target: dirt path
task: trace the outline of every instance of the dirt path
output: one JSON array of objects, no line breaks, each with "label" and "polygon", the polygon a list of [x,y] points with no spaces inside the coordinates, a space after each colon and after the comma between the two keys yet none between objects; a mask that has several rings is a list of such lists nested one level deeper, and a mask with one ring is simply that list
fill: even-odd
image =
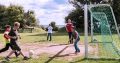
[{"label": "dirt path", "polygon": [[[83,56],[84,56],[84,45],[80,44],[79,46],[80,50],[80,53],[76,55],[77,54],[74,54],[75,51],[73,45],[71,44],[72,45],[59,44],[55,44],[51,43],[47,44],[31,43],[27,43],[23,44],[19,44],[22,50],[25,55],[29,56],[28,52],[29,54],[29,50],[33,50],[34,51],[36,56],[40,56],[42,53],[46,53],[52,55],[53,56],[57,54],[58,54],[57,57],[61,57],[62,59],[62,57],[68,59],[68,57],[70,61],[71,60],[76,57]],[[1,53],[0,56],[5,57],[7,54],[8,56],[8,53],[12,50],[8,50],[8,51]],[[89,51],[92,52],[93,52],[94,48],[93,49],[90,45],[89,47]],[[0,43],[0,48],[4,47],[5,46]],[[14,57],[14,54],[13,55]]]}]

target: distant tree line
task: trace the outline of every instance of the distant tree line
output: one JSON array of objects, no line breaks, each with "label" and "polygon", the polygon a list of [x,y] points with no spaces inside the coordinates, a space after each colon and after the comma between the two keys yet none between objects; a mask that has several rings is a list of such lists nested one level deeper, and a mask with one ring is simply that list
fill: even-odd
[{"label": "distant tree line", "polygon": [[[70,19],[74,22],[72,23],[77,23],[75,24],[77,29],[80,29],[84,31],[84,13],[83,9],[84,11],[83,7],[85,3],[85,2],[89,4],[110,4],[112,6],[116,19],[117,23],[120,24],[120,3],[119,5],[120,1],[120,0],[76,0],[72,1],[68,1],[72,4],[73,4],[73,6],[77,9],[72,10],[68,15],[68,16],[65,17],[65,22],[67,22],[67,19]],[[90,25],[89,24],[89,26],[90,26]]]},{"label": "distant tree line", "polygon": [[19,27],[23,28],[27,26],[33,26],[37,25],[36,19],[35,16],[34,11],[30,10],[29,10],[26,12],[25,12],[23,7],[21,6],[15,5],[11,5],[7,7],[3,5],[0,5],[0,29],[3,29],[6,24],[13,26],[13,24],[15,21],[20,22],[21,26]]}]

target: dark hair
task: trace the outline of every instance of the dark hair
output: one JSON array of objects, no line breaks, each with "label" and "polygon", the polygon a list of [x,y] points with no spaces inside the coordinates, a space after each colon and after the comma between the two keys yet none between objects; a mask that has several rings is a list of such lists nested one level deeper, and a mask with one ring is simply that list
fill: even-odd
[{"label": "dark hair", "polygon": [[5,28],[10,28],[12,26],[9,25],[5,25]]},{"label": "dark hair", "polygon": [[20,23],[19,22],[15,22],[14,25],[15,26],[20,26]]}]

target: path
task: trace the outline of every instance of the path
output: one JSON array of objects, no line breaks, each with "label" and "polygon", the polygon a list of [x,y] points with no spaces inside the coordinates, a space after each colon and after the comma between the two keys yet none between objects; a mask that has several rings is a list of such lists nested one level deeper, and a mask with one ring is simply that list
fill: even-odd
[{"label": "path", "polygon": [[[51,57],[52,57],[57,54],[59,54],[55,57],[62,57],[67,59],[68,61],[68,57],[70,61],[71,60],[76,57],[84,56],[84,45],[80,44],[79,47],[81,52],[80,53],[76,55],[77,54],[74,54],[75,51],[73,45],[58,44],[54,44],[52,43],[46,44],[32,43],[27,43],[25,44],[20,44],[22,50],[24,54],[28,56],[28,52],[29,50],[33,50],[34,51],[36,56],[38,55],[39,57],[42,53],[46,53],[52,55]],[[4,57],[9,54],[7,53],[11,51],[12,50],[10,50],[9,50],[5,52],[0,54],[0,56]],[[89,47],[89,51],[93,52],[94,48],[93,49],[90,45]],[[0,42],[0,48],[4,47]]]}]

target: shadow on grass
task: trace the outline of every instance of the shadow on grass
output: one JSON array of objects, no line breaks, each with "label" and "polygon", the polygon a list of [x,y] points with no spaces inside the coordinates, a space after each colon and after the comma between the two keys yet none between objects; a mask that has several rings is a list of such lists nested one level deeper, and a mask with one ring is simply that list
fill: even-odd
[{"label": "shadow on grass", "polygon": [[[68,36],[68,33],[60,33],[56,32],[51,35],[53,36]],[[47,36],[47,33],[37,33],[39,34],[29,35],[27,36]],[[80,36],[84,36],[84,33],[80,33]]]},{"label": "shadow on grass", "polygon": [[44,33],[39,34],[41,33],[38,34],[30,35],[27,36],[46,36],[48,34]]},{"label": "shadow on grass", "polygon": [[[21,59],[16,59],[13,61],[11,62],[17,62],[15,63],[20,62],[21,62]],[[23,59],[22,61],[24,61]]]},{"label": "shadow on grass", "polygon": [[[56,33],[58,32],[54,33],[53,32],[52,36],[68,36],[68,34],[66,33]],[[27,36],[47,36],[47,33],[37,33],[39,34],[29,35]]]},{"label": "shadow on grass", "polygon": [[66,49],[69,47],[67,46],[64,48],[52,57],[49,58],[51,59],[49,59],[44,63],[49,63],[51,61],[55,58]]},{"label": "shadow on grass", "polygon": [[47,40],[39,40],[37,41],[33,41],[36,42],[47,42]]},{"label": "shadow on grass", "polygon": [[59,55],[56,57],[60,57],[71,56],[75,56],[70,54],[76,54],[74,53],[69,53],[67,54]]},{"label": "shadow on grass", "polygon": [[81,62],[87,60],[84,58],[73,62],[68,62],[70,63],[74,63]]},{"label": "shadow on grass", "polygon": [[79,62],[83,63],[81,62],[86,62],[86,61],[90,63],[100,63],[98,62],[103,63],[110,63],[108,62],[113,63],[119,63],[120,61],[120,60],[110,59],[104,59],[106,58],[102,59],[104,58],[100,59],[86,59],[85,58],[72,62],[68,62],[71,63],[81,63]]},{"label": "shadow on grass", "polygon": [[58,44],[54,45],[47,46],[49,47],[60,46],[65,45],[69,45],[67,44]]}]

